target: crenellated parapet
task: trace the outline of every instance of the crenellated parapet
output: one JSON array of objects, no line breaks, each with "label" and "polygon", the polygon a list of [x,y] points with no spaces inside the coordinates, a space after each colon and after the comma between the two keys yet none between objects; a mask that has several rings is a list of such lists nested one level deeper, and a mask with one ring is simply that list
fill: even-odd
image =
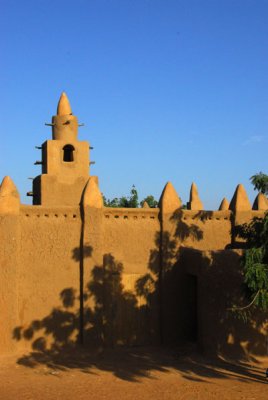
[{"label": "crenellated parapet", "polygon": [[241,184],[239,184],[236,189],[232,199],[230,203],[229,209],[233,211],[233,212],[242,211],[248,211],[252,209],[251,205],[248,198],[247,194],[243,185]]},{"label": "crenellated parapet", "polygon": [[20,206],[20,197],[17,189],[11,178],[9,176],[5,176],[1,184],[0,189],[0,214],[19,214]]},{"label": "crenellated parapet", "polygon": [[178,195],[171,182],[168,182],[165,186],[159,201],[160,208],[163,214],[164,213],[169,213],[173,212],[178,209],[181,208],[182,204],[181,200]]},{"label": "crenellated parapet", "polygon": [[179,247],[184,246],[202,250],[221,250],[227,248],[234,248],[244,247],[244,241],[240,238],[236,236],[236,231],[235,227],[245,223],[249,223],[254,217],[263,217],[266,204],[266,197],[263,195],[258,195],[252,208],[243,185],[238,185],[236,189],[230,204],[225,197],[222,201],[218,211],[209,211],[203,210],[203,205],[199,197],[196,185],[192,184],[190,192],[190,200],[188,204],[187,210],[181,207],[181,201],[179,196],[170,181],[164,188],[159,201],[162,231],[167,232],[176,242]]},{"label": "crenellated parapet", "polygon": [[253,204],[253,210],[264,210],[262,211],[268,210],[268,200],[266,196],[262,193],[259,193],[256,197]]},{"label": "crenellated parapet", "polygon": [[190,198],[188,203],[187,204],[187,208],[191,210],[203,210],[203,204],[199,197],[198,190],[196,184],[193,182],[191,186],[190,193]]},{"label": "crenellated parapet", "polygon": [[[256,197],[253,204],[251,206],[248,196],[244,187],[242,184],[238,184],[236,188],[233,196],[230,203],[225,196],[221,202],[218,210],[221,211],[229,210],[234,213],[254,210],[257,211],[257,210],[264,211],[268,209],[268,199],[263,193],[259,193]],[[160,197],[159,204],[160,208],[163,213],[169,213],[173,211],[182,207],[182,202],[174,187],[170,181],[165,186]],[[192,183],[190,190],[190,196],[189,201],[187,204],[187,210],[200,211],[204,210],[203,204],[199,196],[197,186],[195,183]]]},{"label": "crenellated parapet", "polygon": [[91,177],[88,181],[85,188],[83,195],[83,207],[87,207],[85,206],[96,208],[102,208],[103,206],[103,197],[99,189],[97,177]]},{"label": "crenellated parapet", "polygon": [[221,211],[225,210],[229,210],[229,205],[230,205],[227,199],[224,197],[219,207],[220,212]]}]

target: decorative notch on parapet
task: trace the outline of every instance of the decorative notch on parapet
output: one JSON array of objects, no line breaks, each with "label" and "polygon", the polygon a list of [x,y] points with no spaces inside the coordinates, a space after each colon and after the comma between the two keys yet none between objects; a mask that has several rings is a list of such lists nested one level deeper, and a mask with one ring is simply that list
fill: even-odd
[{"label": "decorative notch on parapet", "polygon": [[224,197],[219,207],[219,211],[229,210],[229,205],[230,207],[229,201]]},{"label": "decorative notch on parapet", "polygon": [[247,211],[251,210],[251,205],[249,200],[245,189],[243,185],[241,184],[239,184],[236,189],[232,199],[230,203],[229,210],[231,210],[235,212],[238,211]]},{"label": "decorative notch on parapet", "polygon": [[187,209],[192,210],[203,210],[203,204],[199,197],[198,190],[196,184],[193,182],[191,186],[190,193],[190,198],[188,203],[187,204]]},{"label": "decorative notch on parapet", "polygon": [[163,214],[164,213],[172,213],[179,208],[181,208],[182,204],[181,200],[178,195],[171,182],[168,182],[165,186],[161,195],[159,202],[160,208]]},{"label": "decorative notch on parapet", "polygon": [[78,130],[78,119],[72,114],[72,110],[67,96],[63,91],[59,100],[57,108],[57,115],[52,117],[52,123],[47,125],[52,125],[52,136],[54,140],[75,141],[77,140]]},{"label": "decorative notch on parapet", "polygon": [[97,181],[97,177],[92,176],[88,181],[84,191],[83,198],[83,207],[85,207],[102,208],[103,206],[103,197],[99,189]]},{"label": "decorative notch on parapet", "polygon": [[10,177],[9,176],[5,176],[1,184],[0,189],[0,214],[18,214],[20,209],[20,199],[18,191],[14,183]]},{"label": "decorative notch on parapet", "polygon": [[266,196],[262,193],[259,193],[256,197],[254,202],[253,205],[252,209],[255,210],[264,210],[262,211],[268,210],[268,200]]},{"label": "decorative notch on parapet", "polygon": [[150,207],[146,201],[144,201],[142,207],[143,208],[150,208]]}]

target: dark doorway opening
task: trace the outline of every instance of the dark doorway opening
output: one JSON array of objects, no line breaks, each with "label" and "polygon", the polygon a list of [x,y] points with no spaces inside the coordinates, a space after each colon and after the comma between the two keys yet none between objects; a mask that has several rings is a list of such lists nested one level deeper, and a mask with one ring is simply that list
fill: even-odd
[{"label": "dark doorway opening", "polygon": [[185,286],[187,291],[187,295],[185,303],[186,310],[185,321],[185,333],[188,340],[192,342],[197,342],[198,338],[198,301],[197,297],[198,285],[198,281],[197,277],[191,274],[187,274],[185,277]]}]

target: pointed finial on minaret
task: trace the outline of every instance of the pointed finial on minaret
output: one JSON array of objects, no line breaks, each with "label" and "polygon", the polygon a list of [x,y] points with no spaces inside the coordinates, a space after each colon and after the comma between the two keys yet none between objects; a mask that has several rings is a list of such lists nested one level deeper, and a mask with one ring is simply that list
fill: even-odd
[{"label": "pointed finial on minaret", "polygon": [[259,193],[256,197],[254,202],[253,205],[252,209],[255,210],[268,210],[268,200],[266,196],[262,193]]},{"label": "pointed finial on minaret", "polygon": [[187,208],[191,210],[203,210],[203,204],[200,199],[199,196],[197,187],[195,183],[193,182],[191,186],[190,193],[190,198],[188,203],[187,204]]},{"label": "pointed finial on minaret", "polygon": [[67,96],[65,92],[62,92],[61,96],[58,103],[57,110],[57,114],[58,116],[71,115],[72,113],[72,112],[71,108],[70,103]]},{"label": "pointed finial on minaret", "polygon": [[228,200],[224,197],[219,207],[219,210],[223,211],[224,210],[228,210],[229,208],[229,204]]},{"label": "pointed finial on minaret", "polygon": [[171,182],[168,182],[165,186],[161,195],[159,202],[160,207],[163,213],[171,213],[175,211],[182,206],[181,200],[178,195]]},{"label": "pointed finial on minaret", "polygon": [[233,211],[246,211],[251,210],[251,205],[248,198],[246,191],[243,185],[241,184],[239,184],[236,189],[232,199],[230,203],[229,209]]},{"label": "pointed finial on minaret", "polygon": [[0,214],[17,214],[19,213],[20,203],[20,199],[19,194],[15,185],[12,180],[9,176],[5,176],[0,187]]},{"label": "pointed finial on minaret", "polygon": [[91,177],[88,181],[84,191],[83,198],[83,207],[87,206],[95,208],[102,208],[103,206],[103,197],[100,191],[97,183],[95,177]]},{"label": "pointed finial on minaret", "polygon": [[57,115],[52,117],[52,124],[48,124],[52,126],[52,135],[54,140],[61,140],[71,142],[77,141],[78,129],[78,122],[77,118],[72,113],[71,107],[67,96],[65,92],[63,92],[59,100],[57,108]]}]

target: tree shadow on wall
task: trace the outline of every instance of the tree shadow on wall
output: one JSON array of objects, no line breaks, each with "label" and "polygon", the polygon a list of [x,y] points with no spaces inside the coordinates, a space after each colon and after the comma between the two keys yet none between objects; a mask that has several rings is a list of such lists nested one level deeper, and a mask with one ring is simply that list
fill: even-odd
[{"label": "tree shadow on wall", "polygon": [[[19,364],[32,368],[41,364],[55,370],[78,369],[87,373],[93,373],[94,368],[104,371],[109,371],[119,378],[135,382],[142,377],[149,377],[152,371],[169,372],[170,368],[175,369],[188,379],[199,381],[205,381],[207,377],[228,378],[237,373],[242,380],[262,381],[259,371],[252,372],[246,364],[236,364],[217,359],[209,360],[204,358],[192,351],[185,352],[187,336],[193,328],[187,314],[189,299],[186,283],[189,265],[183,261],[184,251],[180,245],[181,239],[192,236],[197,240],[202,240],[202,230],[193,224],[189,226],[181,219],[182,215],[178,211],[176,217],[175,235],[166,231],[156,233],[155,248],[151,249],[148,264],[148,272],[133,282],[129,282],[122,263],[116,260],[112,254],[103,254],[103,265],[96,265],[92,268],[90,281],[84,286],[82,275],[80,285],[80,294],[72,287],[65,288],[59,294],[61,305],[53,309],[50,314],[39,320],[35,320],[27,327],[16,327],[13,332],[14,339],[18,341],[24,340],[31,343],[32,351],[18,359]],[[72,256],[79,263],[81,273],[81,248],[74,248]],[[83,246],[83,253],[85,258],[92,258],[94,251],[90,246]],[[172,348],[144,347],[159,344],[159,340],[166,345],[172,345]],[[85,346],[79,346],[82,331]],[[181,230],[177,227],[181,223]],[[141,348],[135,346],[143,344]]]},{"label": "tree shadow on wall", "polygon": [[[208,212],[198,211],[191,218],[186,217],[183,210],[177,209],[170,217],[168,222],[171,227],[171,231],[161,229],[155,236],[155,248],[151,250],[148,265],[148,273],[136,281],[136,290],[140,295],[145,296],[150,308],[158,307],[158,331],[160,343],[166,345],[180,345],[186,342],[196,342],[197,330],[196,323],[192,320],[196,317],[190,297],[193,293],[188,291],[191,284],[189,281],[189,275],[186,274],[184,266],[180,263],[182,243],[188,239],[191,243],[198,242],[203,239],[203,230],[193,221],[198,220],[204,222],[211,217],[212,213]],[[192,314],[189,318],[188,308],[191,308]],[[153,287],[154,290],[148,292],[147,287]]]},{"label": "tree shadow on wall", "polygon": [[103,256],[103,265],[94,267],[91,274],[92,278],[87,284],[84,296],[85,303],[84,316],[84,330],[85,344],[88,346],[114,347],[120,345],[134,345],[141,342],[144,334],[143,318],[144,306],[139,306],[137,294],[131,290],[126,288],[128,282],[124,282],[126,277],[124,273],[124,268],[122,263],[117,261],[110,253]]},{"label": "tree shadow on wall", "polygon": [[[203,239],[202,225],[194,224],[194,219],[200,220],[204,223],[208,220],[213,218],[213,213],[202,211],[196,213],[193,219],[185,220],[184,214],[181,210],[177,210],[170,219],[174,222],[174,235],[167,231],[159,232],[156,236],[156,249],[151,251],[148,273],[142,278],[137,281],[138,293],[144,293],[146,284],[154,283],[155,289],[151,297],[155,296],[158,290],[160,323],[160,334],[162,343],[166,345],[179,345],[191,342],[195,342],[202,351],[211,356],[217,356],[231,358],[236,361],[255,360],[252,354],[259,356],[267,355],[267,331],[265,327],[267,316],[255,310],[248,322],[241,319],[228,310],[235,304],[240,304],[245,301],[242,283],[241,251],[228,250],[204,252],[185,245],[190,238],[192,243]],[[162,257],[162,262],[158,263],[153,261]],[[161,265],[160,271],[154,269]]]},{"label": "tree shadow on wall", "polygon": [[[103,265],[96,265],[92,268],[90,281],[85,285],[82,295],[83,299],[83,327],[81,327],[81,295],[72,287],[64,288],[59,295],[61,305],[53,309],[50,314],[41,319],[35,320],[27,327],[16,327],[13,331],[13,338],[18,341],[26,341],[30,343],[32,348],[31,352],[19,358],[17,362],[22,365],[33,368],[40,364],[44,364],[50,368],[62,370],[70,368],[77,368],[86,372],[90,372],[91,368],[96,367],[106,371],[112,371],[123,379],[135,380],[137,376],[146,376],[152,362],[146,352],[137,357],[134,350],[128,351],[120,350],[120,346],[134,346],[145,342],[147,328],[146,321],[148,314],[148,306],[142,303],[139,295],[132,291],[125,289],[124,274],[124,268],[122,263],[117,261],[111,254],[103,254]],[[75,247],[72,257],[80,262],[80,250]],[[89,247],[83,250],[87,257],[92,257],[93,249]],[[83,329],[84,347],[80,346],[81,329]],[[116,356],[111,352],[113,347],[117,347]],[[161,366],[154,365],[156,369],[162,370]],[[104,352],[108,357],[103,358]]]},{"label": "tree shadow on wall", "polygon": [[[177,209],[170,218],[170,222],[174,223],[175,227],[174,240],[182,242],[189,238],[194,242],[202,240],[204,235],[202,229],[197,225],[191,222],[185,222],[190,220],[188,220],[185,213],[181,209]],[[203,223],[211,217],[213,213],[209,211],[197,211],[195,215],[193,216],[191,221],[195,220],[199,220]]]}]

